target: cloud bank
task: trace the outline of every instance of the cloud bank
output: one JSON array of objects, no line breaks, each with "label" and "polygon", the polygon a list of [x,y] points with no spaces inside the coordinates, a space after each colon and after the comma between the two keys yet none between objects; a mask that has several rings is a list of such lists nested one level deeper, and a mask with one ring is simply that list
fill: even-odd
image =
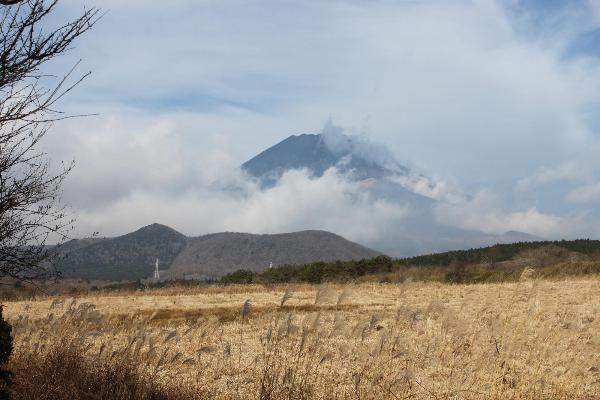
[{"label": "cloud bank", "polygon": [[[387,234],[412,211],[402,206],[374,201],[334,171],[313,182],[300,171],[286,176],[280,185],[265,193],[227,172],[290,134],[317,132],[330,117],[351,132],[361,134],[360,146],[342,141],[332,125],[324,130],[331,147],[364,152],[378,162],[389,164],[394,156],[417,173],[399,182],[415,191],[443,202],[436,217],[447,225],[498,233],[508,230],[523,230],[546,237],[598,236],[595,220],[600,213],[599,195],[600,169],[597,107],[600,103],[600,49],[581,45],[600,25],[596,2],[575,1],[564,7],[545,2],[484,0],[478,1],[369,2],[347,1],[319,2],[262,0],[252,4],[230,0],[220,2],[183,0],[166,9],[148,0],[121,1],[107,0],[100,5],[110,11],[94,31],[66,58],[53,66],[59,72],[81,57],[94,74],[62,106],[70,112],[99,112],[101,116],[58,123],[44,145],[53,160],[76,160],[76,168],[66,185],[65,199],[79,216],[78,235],[96,231],[111,236],[159,220],[192,235],[221,230],[271,232],[311,228],[329,229],[360,241]],[[64,1],[59,19],[80,12],[80,1]],[[242,191],[223,192],[224,181]]]},{"label": "cloud bank", "polygon": [[[376,248],[383,243],[388,247],[390,239],[422,234],[406,224],[414,211],[409,204],[374,196],[365,182],[357,182],[335,168],[328,169],[323,176],[316,178],[307,170],[294,170],[286,172],[275,186],[265,189],[239,169],[230,153],[229,142],[218,134],[204,135],[202,156],[187,146],[190,139],[187,134],[176,131],[184,116],[180,115],[174,121],[157,118],[147,127],[137,120],[112,120],[104,126],[89,129],[82,133],[77,122],[63,131],[65,142],[76,149],[82,160],[66,183],[65,195],[78,217],[76,236],[86,236],[98,231],[102,236],[120,235],[152,222],[164,223],[188,235],[197,235],[222,231],[237,231],[261,233],[277,233],[310,229],[321,229],[335,232],[347,238]],[[482,192],[473,197],[446,183],[412,173],[404,176],[399,175],[397,181],[416,192],[437,200],[434,217],[437,222],[446,226],[497,234],[512,230],[519,230],[543,236],[554,235],[568,228],[570,221],[557,216],[543,214],[534,208],[518,211],[503,208],[502,201],[491,192]],[[331,129],[329,122],[324,129]]]},{"label": "cloud bank", "polygon": [[97,130],[88,130],[82,135],[77,125],[64,131],[65,141],[79,153],[82,160],[66,184],[65,195],[78,215],[77,236],[84,236],[96,231],[107,237],[125,233],[155,221],[167,224],[190,235],[222,231],[238,231],[273,233],[310,229],[321,229],[333,231],[362,242],[375,243],[385,232],[385,227],[394,223],[400,223],[407,212],[402,205],[373,198],[361,186],[333,168],[316,180],[308,170],[296,170],[285,173],[277,185],[268,189],[262,189],[232,163],[225,140],[218,135],[208,138],[201,157],[185,148],[189,139],[186,135],[173,132],[176,124],[160,119],[148,127],[130,128],[140,122],[114,121]]}]

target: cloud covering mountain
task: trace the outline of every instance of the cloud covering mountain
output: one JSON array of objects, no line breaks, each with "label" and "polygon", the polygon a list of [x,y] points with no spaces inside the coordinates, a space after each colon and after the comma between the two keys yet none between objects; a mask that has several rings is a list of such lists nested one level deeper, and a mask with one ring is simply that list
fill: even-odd
[{"label": "cloud covering mountain", "polygon": [[[497,235],[480,231],[477,223],[473,223],[472,215],[479,215],[471,209],[459,220],[452,220],[453,213],[460,213],[462,209],[461,199],[465,196],[458,193],[442,194],[443,183],[434,181],[399,163],[384,146],[375,144],[363,137],[345,135],[342,129],[329,121],[321,134],[311,134],[293,135],[257,155],[242,165],[242,170],[258,181],[259,186],[264,189],[277,186],[285,175],[297,171],[302,171],[312,180],[322,180],[326,174],[333,174],[354,185],[345,190],[348,199],[360,199],[372,204],[382,202],[405,211],[395,215],[390,214],[385,224],[379,226],[384,233],[375,238],[366,239],[368,244],[396,256],[412,255],[453,249],[475,247],[522,240],[533,240],[534,236],[512,231]],[[532,216],[518,215],[514,222],[527,220]],[[502,221],[498,220],[495,229],[502,229]],[[498,216],[487,214],[489,221]]]},{"label": "cloud covering mountain", "polygon": [[[229,230],[269,233],[318,228],[330,230],[365,244],[393,236],[395,226],[415,210],[380,197],[374,200],[342,171],[328,171],[316,180],[300,169],[284,174],[275,186],[261,188],[234,171],[239,164],[296,132],[318,132],[330,115],[346,134],[370,138],[370,143],[383,143],[388,150],[372,152],[385,161],[391,153],[416,174],[399,176],[398,184],[439,202],[433,218],[444,226],[496,235],[514,229],[549,238],[599,237],[600,140],[596,109],[600,101],[600,52],[592,39],[600,27],[600,13],[594,1],[563,2],[512,0],[393,2],[355,2],[261,1],[259,6],[234,1],[212,2],[184,0],[165,9],[154,2],[105,0],[102,5],[111,11],[68,59],[56,62],[57,75],[81,57],[94,74],[61,106],[74,113],[99,112],[100,116],[58,122],[44,144],[54,160],[76,160],[77,166],[67,183],[64,198],[78,215],[77,236],[97,231],[110,236],[124,233],[158,219],[189,235]],[[79,2],[63,2],[60,18],[81,11]],[[345,151],[356,149],[333,134],[330,146]],[[370,153],[382,146],[359,146]]]}]

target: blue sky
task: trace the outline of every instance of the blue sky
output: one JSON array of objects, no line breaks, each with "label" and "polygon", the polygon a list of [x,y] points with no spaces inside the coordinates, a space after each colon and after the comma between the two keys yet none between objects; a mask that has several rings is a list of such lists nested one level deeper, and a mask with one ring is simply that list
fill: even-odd
[{"label": "blue sky", "polygon": [[[79,214],[80,234],[98,230],[108,234],[124,233],[152,217],[191,234],[228,229],[261,232],[309,228],[300,222],[262,224],[260,196],[230,206],[249,210],[244,222],[222,222],[232,209],[204,211],[220,197],[208,189],[216,182],[234,178],[225,173],[262,150],[292,134],[319,132],[329,118],[352,134],[362,134],[388,147],[402,162],[440,182],[451,193],[461,193],[462,200],[444,210],[444,221],[490,232],[518,229],[548,237],[599,236],[594,222],[600,214],[600,119],[597,112],[600,101],[600,1],[509,0],[455,1],[230,1],[177,0],[167,6],[147,0],[84,2],[109,12],[69,55],[50,66],[57,73],[82,58],[81,72],[92,69],[93,73],[61,106],[74,113],[98,112],[99,116],[58,123],[44,144],[54,159],[75,159],[78,166],[67,184],[65,198]],[[55,17],[59,21],[79,13],[83,6],[80,0],[63,0]],[[357,236],[348,228],[340,225],[337,231]],[[316,193],[306,204],[321,201]],[[336,221],[324,227],[336,231]],[[290,222],[303,220],[283,214]],[[376,220],[373,209],[364,211]],[[188,217],[175,215],[174,208]]]}]

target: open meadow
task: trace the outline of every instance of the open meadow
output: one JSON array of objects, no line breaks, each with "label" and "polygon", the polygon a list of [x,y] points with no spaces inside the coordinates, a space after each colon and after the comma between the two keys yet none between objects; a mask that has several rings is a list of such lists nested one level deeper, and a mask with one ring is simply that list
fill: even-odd
[{"label": "open meadow", "polygon": [[562,281],[530,281],[477,285],[453,285],[429,283],[260,286],[212,286],[201,288],[167,288],[163,289],[5,302],[5,316],[14,325],[15,345],[11,366],[15,374],[16,398],[57,399],[76,398],[189,399],[515,399],[588,399],[600,397],[600,280],[587,278]]},{"label": "open meadow", "polygon": [[0,400],[600,400],[600,117],[596,110],[600,104],[600,0],[444,0],[314,1],[0,0]]}]

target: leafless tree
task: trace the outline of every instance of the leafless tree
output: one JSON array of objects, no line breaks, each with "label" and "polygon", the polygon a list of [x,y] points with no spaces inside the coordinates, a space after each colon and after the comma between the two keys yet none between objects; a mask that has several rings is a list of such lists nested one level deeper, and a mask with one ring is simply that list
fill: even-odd
[{"label": "leafless tree", "polygon": [[66,211],[60,200],[62,183],[74,165],[61,163],[60,168],[51,165],[47,155],[39,150],[40,141],[55,121],[69,117],[54,108],[56,103],[90,73],[74,77],[74,67],[61,78],[45,75],[40,68],[48,61],[67,52],[77,38],[87,31],[98,21],[100,14],[97,8],[83,9],[81,16],[75,20],[50,28],[49,16],[55,11],[58,0],[0,0],[0,277],[7,276],[26,281],[49,277],[56,273],[44,262],[55,252],[47,244],[49,237],[64,242],[74,222]]}]

